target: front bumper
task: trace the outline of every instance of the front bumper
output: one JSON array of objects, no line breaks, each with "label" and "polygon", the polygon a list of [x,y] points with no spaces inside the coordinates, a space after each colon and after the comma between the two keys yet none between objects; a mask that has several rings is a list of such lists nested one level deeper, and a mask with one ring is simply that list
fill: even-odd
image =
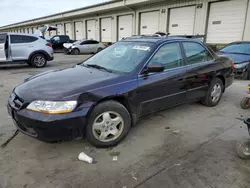
[{"label": "front bumper", "polygon": [[26,108],[19,110],[16,109],[9,103],[7,107],[9,115],[12,117],[15,124],[19,130],[25,134],[40,140],[48,142],[72,140],[81,137],[83,137],[84,129],[86,122],[86,116],[89,109],[88,108],[84,108],[79,111],[74,112],[66,114],[54,115],[49,114],[45,114],[28,110]]},{"label": "front bumper", "polygon": [[234,71],[236,77],[242,77],[244,73],[248,71],[247,67],[245,66],[246,67],[235,68]]},{"label": "front bumper", "polygon": [[64,54],[71,54],[72,50],[72,48],[64,48]]}]

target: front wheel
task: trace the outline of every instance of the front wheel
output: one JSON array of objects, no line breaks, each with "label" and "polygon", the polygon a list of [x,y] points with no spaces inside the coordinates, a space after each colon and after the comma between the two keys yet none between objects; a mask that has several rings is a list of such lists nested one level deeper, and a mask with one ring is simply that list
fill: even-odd
[{"label": "front wheel", "polygon": [[202,104],[204,104],[206,106],[211,107],[215,106],[219,103],[223,93],[224,86],[222,80],[218,78],[216,78],[210,85],[210,86],[207,92],[206,97],[202,100]]},{"label": "front wheel", "polygon": [[236,150],[239,157],[243,159],[250,159],[250,141],[245,141],[243,142],[238,144]]},{"label": "front wheel", "polygon": [[250,106],[249,107],[249,102],[250,98],[248,97],[244,97],[241,101],[240,105],[242,109],[248,109]]},{"label": "front wheel", "polygon": [[42,54],[37,54],[33,55],[31,59],[31,63],[34,67],[39,68],[45,67],[47,63],[46,57]]},{"label": "front wheel", "polygon": [[86,136],[90,143],[97,147],[108,147],[116,145],[126,137],[130,129],[131,125],[131,118],[129,113],[127,109],[121,104],[115,101],[109,100],[111,101],[106,101],[101,103],[94,108],[90,115],[86,129]]},{"label": "front wheel", "polygon": [[73,49],[72,52],[73,55],[79,55],[80,53],[79,49]]}]

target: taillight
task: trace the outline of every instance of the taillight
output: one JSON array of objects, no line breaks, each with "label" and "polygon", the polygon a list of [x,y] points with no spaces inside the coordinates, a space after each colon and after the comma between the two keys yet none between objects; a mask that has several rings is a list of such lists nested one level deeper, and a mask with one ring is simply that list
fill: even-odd
[{"label": "taillight", "polygon": [[46,46],[52,47],[52,44],[50,43],[46,43]]},{"label": "taillight", "polygon": [[232,68],[235,69],[235,65],[234,62],[231,62]]}]

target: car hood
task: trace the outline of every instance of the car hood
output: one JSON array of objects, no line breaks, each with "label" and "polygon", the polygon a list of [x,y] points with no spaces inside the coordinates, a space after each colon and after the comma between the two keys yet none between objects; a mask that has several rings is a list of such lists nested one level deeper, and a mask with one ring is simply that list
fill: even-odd
[{"label": "car hood", "polygon": [[34,76],[28,79],[23,83],[15,88],[15,93],[25,101],[30,102],[36,100],[62,100],[69,97],[69,96],[73,96],[84,92],[89,90],[94,89],[108,85],[110,80],[119,77],[119,75],[107,72],[92,68],[88,68],[81,66],[76,66],[76,67],[67,69],[51,71],[39,74],[41,75]]},{"label": "car hood", "polygon": [[63,46],[68,49],[69,48],[73,46],[73,43],[64,43]]},{"label": "car hood", "polygon": [[240,54],[224,53],[220,52],[217,54],[222,55],[228,57],[230,59],[236,64],[242,63],[250,61],[250,55]]}]

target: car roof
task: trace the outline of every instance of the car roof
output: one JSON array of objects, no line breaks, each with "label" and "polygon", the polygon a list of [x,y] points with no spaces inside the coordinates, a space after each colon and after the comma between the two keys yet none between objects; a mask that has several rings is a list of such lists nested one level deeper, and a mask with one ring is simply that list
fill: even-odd
[{"label": "car roof", "polygon": [[237,44],[243,43],[242,44],[246,43],[250,43],[250,41],[237,41],[233,42],[226,45]]},{"label": "car roof", "polygon": [[148,42],[152,43],[159,44],[166,42],[175,41],[196,41],[197,43],[197,40],[190,39],[182,37],[171,37],[167,38],[163,37],[143,37],[143,36],[139,38],[132,38],[134,37],[129,38],[129,37],[121,41],[132,42]]},{"label": "car roof", "polygon": [[0,32],[0,34],[7,34],[16,35],[25,36],[29,36],[40,37],[34,34],[18,33],[10,32]]}]

